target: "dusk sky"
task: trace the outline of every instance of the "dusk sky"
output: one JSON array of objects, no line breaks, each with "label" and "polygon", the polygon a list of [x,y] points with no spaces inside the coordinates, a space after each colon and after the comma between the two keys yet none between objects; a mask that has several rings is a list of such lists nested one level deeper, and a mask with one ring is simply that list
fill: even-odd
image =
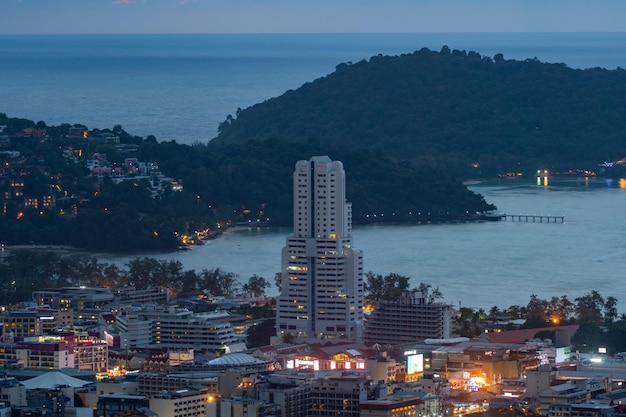
[{"label": "dusk sky", "polygon": [[626,32],[626,0],[345,0],[0,0],[0,34],[123,33],[288,33],[393,32]]}]

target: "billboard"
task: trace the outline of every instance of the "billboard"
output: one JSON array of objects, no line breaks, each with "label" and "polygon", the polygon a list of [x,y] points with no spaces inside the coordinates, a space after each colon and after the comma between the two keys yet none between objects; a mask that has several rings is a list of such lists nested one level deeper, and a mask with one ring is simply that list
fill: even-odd
[{"label": "billboard", "polygon": [[406,361],[406,370],[407,374],[412,374],[419,373],[423,372],[423,354],[414,354],[412,355],[408,355]]}]

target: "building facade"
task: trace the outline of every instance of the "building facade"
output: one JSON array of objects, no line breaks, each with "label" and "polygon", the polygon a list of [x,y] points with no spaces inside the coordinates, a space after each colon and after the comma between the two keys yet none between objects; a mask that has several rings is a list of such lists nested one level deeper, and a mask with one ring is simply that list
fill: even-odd
[{"label": "building facade", "polygon": [[311,398],[311,410],[309,416],[314,417],[328,417],[332,416],[353,417],[360,417],[360,404],[368,400],[369,379],[356,375],[342,375],[340,376],[333,376],[326,378],[317,378],[312,385]]},{"label": "building facade", "polygon": [[426,339],[445,339],[450,337],[451,331],[451,306],[443,303],[428,302],[419,290],[405,292],[402,297],[396,300],[382,300],[377,303],[374,310],[366,320],[365,333],[365,344],[371,344],[375,343],[397,345],[420,342]]},{"label": "building facade", "polygon": [[345,174],[342,162],[330,160],[327,156],[316,156],[307,161],[298,161],[293,175],[294,201],[294,235],[288,238],[282,252],[281,293],[277,300],[277,335],[293,337],[299,339],[337,339],[358,340],[362,339],[363,305],[363,261],[362,252],[352,248],[352,205],[345,200]]},{"label": "building facade", "polygon": [[156,415],[161,416],[190,417],[207,417],[207,408],[210,402],[214,401],[213,397],[208,388],[199,386],[189,386],[170,391],[165,391],[159,395],[152,396],[149,401],[149,407]]},{"label": "building facade", "polygon": [[264,381],[256,385],[257,394],[257,398],[265,403],[267,407],[275,410],[279,410],[282,416],[297,417],[308,417],[312,406],[311,401],[311,379],[304,376],[290,376],[277,374],[267,375]]}]

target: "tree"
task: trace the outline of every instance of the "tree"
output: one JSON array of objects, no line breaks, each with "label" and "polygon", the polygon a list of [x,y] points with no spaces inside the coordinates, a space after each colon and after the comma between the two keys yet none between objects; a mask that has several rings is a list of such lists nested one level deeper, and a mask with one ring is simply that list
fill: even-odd
[{"label": "tree", "polygon": [[575,335],[572,338],[572,342],[579,351],[586,352],[597,352],[598,347],[607,343],[607,339],[604,333],[600,327],[591,321],[587,321],[580,324],[579,328]]},{"label": "tree", "polygon": [[626,351],[626,317],[622,317],[619,321],[615,321],[609,324],[608,331],[606,335],[607,339],[607,347],[610,353],[622,352]]},{"label": "tree", "polygon": [[274,276],[274,281],[275,285],[279,291],[279,292],[282,291],[281,285],[282,279],[282,273],[280,272],[276,272]]},{"label": "tree", "polygon": [[480,320],[480,312],[468,307],[461,307],[458,314],[457,319],[457,323],[459,335],[465,337],[473,337],[477,336],[480,332],[477,326]]},{"label": "tree", "polygon": [[252,293],[261,296],[265,296],[265,289],[270,287],[271,285],[266,279],[254,273],[249,279],[247,283],[242,286],[242,290],[247,293]]},{"label": "tree", "polygon": [[159,287],[164,288],[168,287],[175,288],[179,288],[182,274],[183,276],[182,263],[179,261],[169,261],[165,260],[159,261],[153,258],[143,257],[145,258],[137,258],[127,263],[128,268],[127,281],[128,285],[132,286],[137,289],[157,288]]},{"label": "tree", "polygon": [[63,259],[61,262],[63,276],[72,284],[77,286],[82,285],[98,285],[103,282],[102,278],[104,274],[104,264],[98,262],[97,257],[79,254],[76,254]]},{"label": "tree", "polygon": [[102,271],[102,281],[100,281],[95,285],[108,287],[113,288],[122,286],[126,285],[126,271],[121,269],[117,265],[113,264],[106,264]]},{"label": "tree", "polygon": [[494,319],[498,317],[501,313],[500,309],[496,306],[495,305],[490,308],[488,317],[491,319]]},{"label": "tree", "polygon": [[237,274],[226,272],[217,267],[213,269],[203,269],[199,276],[199,288],[206,291],[209,294],[213,296],[221,296],[228,295],[234,292],[237,287]]},{"label": "tree", "polygon": [[603,323],[603,316],[602,312],[605,304],[604,298],[596,290],[592,290],[591,292],[575,299],[577,303],[575,309],[578,321],[581,323],[592,323],[596,325],[599,325]]},{"label": "tree", "polygon": [[128,262],[126,265],[128,267],[127,280],[126,279],[128,285],[137,289],[146,289],[151,287],[154,285],[153,276],[158,267],[158,261],[153,258],[143,257],[145,258],[136,258]]},{"label": "tree", "polygon": [[[539,298],[536,294],[531,294],[529,302],[526,307],[526,316],[527,322],[530,327],[532,322],[532,327],[544,327],[548,319],[548,302],[545,300]],[[542,323],[542,325],[538,324]]]},{"label": "tree", "polygon": [[190,292],[198,290],[199,278],[195,270],[187,270],[182,273],[179,280],[175,283],[174,283],[173,287],[179,292],[183,293]]},{"label": "tree", "polygon": [[604,320],[606,324],[610,324],[614,322],[618,317],[617,304],[617,298],[610,296],[606,298],[603,308],[604,308]]},{"label": "tree", "polygon": [[443,294],[441,292],[438,287],[433,288],[430,284],[420,283],[417,289],[419,291],[423,294],[427,304],[432,304],[437,300],[443,298]]},{"label": "tree", "polygon": [[54,288],[68,284],[62,277],[61,270],[61,258],[59,254],[52,252],[45,252],[33,250],[16,250],[11,252],[5,261],[3,268],[0,268],[0,287],[2,290],[0,297],[4,304],[10,304],[31,299],[34,290],[46,288]]},{"label": "tree", "polygon": [[366,294],[366,300],[370,302],[375,302],[379,300],[392,300],[400,298],[404,292],[409,289],[409,277],[403,276],[395,273],[391,273],[385,276],[379,274],[375,274],[370,271],[365,274],[366,279],[364,285]]},{"label": "tree", "polygon": [[504,313],[510,315],[513,319],[517,319],[525,315],[526,309],[526,307],[522,307],[517,305],[514,305],[510,306],[504,310]]}]

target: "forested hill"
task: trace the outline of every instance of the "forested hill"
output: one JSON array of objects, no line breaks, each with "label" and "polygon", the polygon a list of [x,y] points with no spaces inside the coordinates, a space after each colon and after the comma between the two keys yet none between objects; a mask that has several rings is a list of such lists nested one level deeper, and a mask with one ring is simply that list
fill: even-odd
[{"label": "forested hill", "polygon": [[566,169],[594,167],[600,162],[626,156],[626,71],[595,68],[583,70],[572,69],[563,64],[543,63],[534,58],[523,61],[507,60],[500,53],[492,58],[474,52],[452,51],[445,46],[439,53],[426,49],[399,56],[374,56],[368,61],[339,64],[333,73],[277,97],[238,112],[220,125],[219,134],[211,143],[215,145],[273,138],[298,142],[314,139],[323,144],[330,143],[354,147],[382,150],[392,156],[438,166],[458,176],[490,175],[509,170],[532,172],[538,168]]},{"label": "forested hill", "polygon": [[374,222],[423,222],[478,219],[475,213],[495,208],[480,196],[438,170],[427,167],[417,168],[408,163],[394,160],[371,150],[355,149],[309,141],[296,145],[282,141],[271,140],[212,147],[198,143],[191,146],[130,135],[119,124],[110,129],[90,129],[81,125],[47,126],[45,122],[8,117],[0,112],[0,243],[7,245],[30,244],[63,244],[90,250],[120,252],[169,249],[217,235],[224,226],[240,223],[258,225],[291,226],[293,222],[293,172],[296,161],[316,155],[324,155],[343,161],[347,179],[347,199],[353,203],[352,219],[355,224]]}]

